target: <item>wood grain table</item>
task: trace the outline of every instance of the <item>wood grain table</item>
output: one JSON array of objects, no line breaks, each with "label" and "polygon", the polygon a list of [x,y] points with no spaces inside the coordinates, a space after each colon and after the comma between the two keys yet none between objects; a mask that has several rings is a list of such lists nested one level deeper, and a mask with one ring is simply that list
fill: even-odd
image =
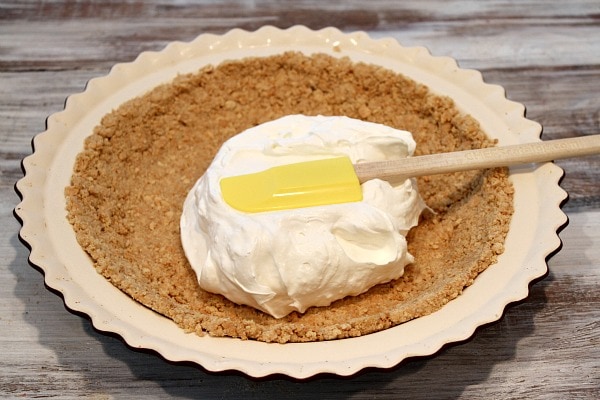
[{"label": "wood grain table", "polygon": [[21,176],[20,160],[31,152],[31,138],[45,129],[45,117],[62,109],[66,96],[83,90],[88,79],[106,74],[114,63],[131,61],[143,50],[159,50],[172,40],[188,41],[202,33],[223,33],[235,27],[251,30],[267,24],[285,28],[299,23],[315,29],[333,25],[344,31],[364,30],[374,37],[392,36],[405,45],[424,45],[435,55],[446,55],[457,59],[462,67],[479,69],[487,82],[504,86],[508,98],[526,104],[528,117],[544,125],[543,139],[551,139],[600,133],[600,1],[592,0],[394,1],[390,0],[314,1],[172,1],[162,0],[139,1],[0,1],[0,395],[9,398],[212,398],[385,399],[456,398],[599,399],[600,389],[600,156],[557,162],[567,172],[561,186],[571,194],[563,208],[571,223],[561,231],[562,250],[549,259],[549,274],[531,287],[529,298],[508,308],[500,320],[478,330],[470,340],[444,348],[432,357],[409,360],[390,370],[366,370],[348,378],[321,375],[302,382],[278,376],[255,380],[236,372],[210,373],[194,365],[169,363],[156,354],[129,349],[119,338],[96,332],[89,321],[66,310],[60,297],[45,288],[42,274],[28,264],[28,250],[18,239],[19,224],[12,212],[19,200],[12,187]]}]

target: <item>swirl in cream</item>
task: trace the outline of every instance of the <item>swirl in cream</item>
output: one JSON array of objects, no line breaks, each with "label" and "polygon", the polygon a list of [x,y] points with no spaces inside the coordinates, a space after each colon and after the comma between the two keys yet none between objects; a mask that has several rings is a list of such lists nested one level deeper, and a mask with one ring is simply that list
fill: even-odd
[{"label": "swirl in cream", "polygon": [[414,179],[393,186],[379,178],[362,183],[363,201],[258,213],[243,213],[228,206],[221,196],[219,182],[222,177],[256,172],[278,165],[346,155],[355,163],[394,159],[411,156],[416,145],[410,133],[385,126],[344,117],[291,115],[251,128],[225,142],[211,165],[186,197],[181,218],[181,235],[184,251],[197,276],[200,287],[207,291],[220,294],[236,303],[252,306],[277,318],[283,317],[293,311],[304,312],[311,306],[325,306],[336,300],[364,292],[375,285],[399,278],[403,274],[405,265],[414,261],[408,251],[405,235],[418,221],[419,216],[425,205],[417,191]]}]

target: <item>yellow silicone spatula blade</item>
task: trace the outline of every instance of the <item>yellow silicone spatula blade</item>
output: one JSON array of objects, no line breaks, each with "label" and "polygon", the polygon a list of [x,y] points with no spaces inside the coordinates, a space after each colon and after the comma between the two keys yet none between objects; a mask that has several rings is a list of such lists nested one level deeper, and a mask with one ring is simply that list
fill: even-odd
[{"label": "yellow silicone spatula blade", "polygon": [[222,195],[225,202],[234,208],[244,212],[258,212],[280,210],[358,201],[362,200],[362,191],[351,161],[348,157],[336,157],[332,158],[277,166],[257,173],[228,177],[221,179],[220,184]]}]

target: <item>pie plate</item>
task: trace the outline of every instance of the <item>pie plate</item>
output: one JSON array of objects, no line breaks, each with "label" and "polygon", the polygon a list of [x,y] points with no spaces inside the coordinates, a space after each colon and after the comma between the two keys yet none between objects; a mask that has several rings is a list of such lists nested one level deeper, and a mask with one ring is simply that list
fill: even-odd
[{"label": "pie plate", "polygon": [[389,368],[407,358],[433,354],[446,344],[468,339],[479,326],[498,320],[507,305],[527,297],[530,283],[547,272],[546,257],[560,246],[557,230],[568,221],[560,206],[566,195],[558,183],[564,172],[553,163],[532,164],[510,169],[510,178],[515,188],[514,213],[506,240],[505,249],[498,262],[487,269],[458,297],[434,313],[379,332],[354,338],[322,342],[281,344],[197,335],[185,332],[168,319],[134,301],[97,273],[85,252],[77,243],[74,232],[66,217],[64,189],[69,183],[76,156],[83,148],[84,141],[103,116],[123,103],[181,74],[194,72],[206,65],[215,65],[227,60],[274,55],[293,50],[307,54],[322,53],[382,66],[400,73],[428,86],[432,92],[452,98],[459,108],[476,119],[487,134],[503,145],[540,141],[541,125],[525,118],[523,105],[507,100],[502,87],[484,83],[479,72],[459,68],[455,60],[447,57],[434,57],[424,47],[404,47],[392,38],[373,39],[363,32],[344,33],[332,27],[314,31],[300,25],[284,30],[268,26],[252,32],[235,29],[223,35],[203,34],[190,42],[172,42],[163,51],[142,53],[133,62],[115,65],[108,75],[90,80],[84,92],[68,97],[64,110],[50,116],[47,121],[47,130],[33,138],[34,152],[23,160],[24,176],[15,186],[23,199],[14,211],[23,224],[19,236],[31,247],[30,262],[43,270],[46,284],[61,293],[68,308],[87,315],[98,330],[118,334],[132,347],[154,350],[168,360],[194,362],[211,371],[237,370],[254,377],[281,374],[296,378],[306,378],[323,372],[347,376],[367,367]]}]

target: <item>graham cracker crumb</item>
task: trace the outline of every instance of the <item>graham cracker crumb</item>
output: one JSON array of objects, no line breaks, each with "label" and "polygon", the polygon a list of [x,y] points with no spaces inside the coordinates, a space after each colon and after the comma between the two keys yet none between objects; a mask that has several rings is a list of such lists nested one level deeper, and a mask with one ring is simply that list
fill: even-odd
[{"label": "graham cracker crumb", "polygon": [[323,115],[343,115],[411,131],[417,142],[417,155],[493,146],[494,142],[486,137],[475,120],[459,112],[450,99],[433,95],[422,85],[383,68],[322,55],[307,56],[291,52],[282,55],[225,62],[176,79],[124,104],[106,116],[86,141],[84,150],[78,156],[70,185],[66,190],[68,216],[80,244],[90,256],[97,270],[117,287],[137,301],[175,321],[182,329],[202,335],[225,336],[279,343],[330,340],[358,336],[381,330],[432,313],[457,296],[502,253],[512,213],[513,191],[506,168],[418,178],[419,190],[430,208],[408,235],[409,250],[415,257],[415,263],[407,267],[402,278],[373,288],[362,295],[344,298],[327,307],[313,307],[304,314],[293,313],[279,320],[249,307],[236,305],[222,297],[201,290],[180,246],[179,220],[185,196],[210,163],[215,153],[226,139],[252,126],[290,114]]}]

